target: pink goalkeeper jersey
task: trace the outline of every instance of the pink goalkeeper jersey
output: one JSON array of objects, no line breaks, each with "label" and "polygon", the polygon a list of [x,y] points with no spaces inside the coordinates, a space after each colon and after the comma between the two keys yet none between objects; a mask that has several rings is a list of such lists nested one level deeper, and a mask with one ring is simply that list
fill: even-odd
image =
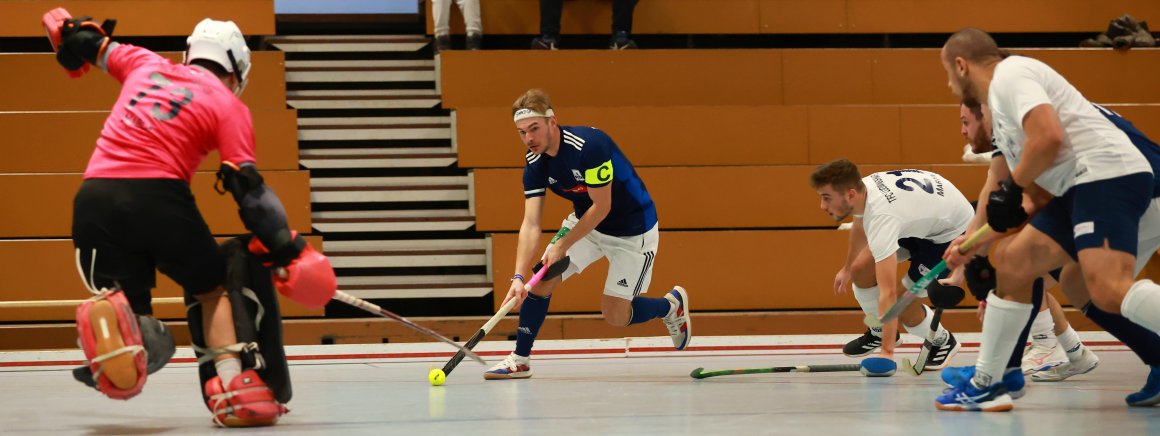
[{"label": "pink goalkeeper jersey", "polygon": [[254,137],[250,111],[217,77],[201,69],[174,63],[163,57],[146,49],[121,43],[109,53],[106,64],[108,73],[122,84],[120,96],[105,123],[85,173],[85,178],[157,178],[189,180],[210,151],[218,150],[222,160],[234,163],[254,162]]}]

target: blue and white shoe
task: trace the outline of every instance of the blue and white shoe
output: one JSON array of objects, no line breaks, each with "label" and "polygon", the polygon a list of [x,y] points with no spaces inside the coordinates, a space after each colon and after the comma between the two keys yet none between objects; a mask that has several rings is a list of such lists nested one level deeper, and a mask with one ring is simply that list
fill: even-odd
[{"label": "blue and white shoe", "polygon": [[691,321],[688,310],[689,302],[688,294],[684,288],[680,286],[675,286],[673,290],[664,297],[672,303],[673,307],[668,314],[662,320],[666,326],[674,343],[674,347],[678,350],[684,350],[690,342],[692,336]]},{"label": "blue and white shoe", "polygon": [[[994,412],[1009,411],[1013,409],[1013,400],[1002,383],[997,383],[987,388],[977,388],[971,381],[961,385],[945,389],[943,394],[937,397],[935,404],[939,410],[950,411],[975,411]],[[1015,373],[1022,375],[1018,369]]]},{"label": "blue and white shoe", "polygon": [[532,372],[530,368],[530,357],[519,356],[513,352],[502,361],[494,366],[484,373],[484,380],[524,379],[532,377]]},{"label": "blue and white shoe", "polygon": [[[953,388],[968,383],[973,377],[976,369],[974,365],[969,366],[949,367],[943,369],[940,374],[941,378],[948,386]],[[1025,388],[1026,384],[1024,374],[1016,368],[1009,368],[1004,374],[1002,382],[1012,399],[1018,399],[1024,396],[1026,392]]]},{"label": "blue and white shoe", "polygon": [[1153,406],[1160,403],[1160,366],[1152,366],[1146,383],[1140,391],[1130,394],[1126,397],[1126,401],[1129,406],[1136,407],[1146,407]]}]

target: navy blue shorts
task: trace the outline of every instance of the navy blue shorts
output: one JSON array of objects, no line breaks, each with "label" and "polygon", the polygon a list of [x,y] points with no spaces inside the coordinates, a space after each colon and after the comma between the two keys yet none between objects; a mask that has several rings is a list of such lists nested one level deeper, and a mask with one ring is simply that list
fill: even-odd
[{"label": "navy blue shorts", "polygon": [[1136,256],[1139,233],[1139,221],[1149,206],[1152,197],[1154,178],[1152,174],[1139,173],[1076,185],[1062,196],[1053,199],[1029,222],[1033,227],[1046,234],[1062,247],[1074,260],[1078,260],[1077,252],[1089,248],[1102,247],[1107,242],[1110,248]]},{"label": "navy blue shorts", "polygon": [[[904,238],[898,240],[899,246],[909,251],[910,255],[909,259],[910,263],[907,274],[912,281],[916,282],[931,269],[943,260],[943,255],[951,242],[941,243],[935,243],[927,239],[915,238]],[[945,278],[950,272],[945,270],[937,278]]]}]

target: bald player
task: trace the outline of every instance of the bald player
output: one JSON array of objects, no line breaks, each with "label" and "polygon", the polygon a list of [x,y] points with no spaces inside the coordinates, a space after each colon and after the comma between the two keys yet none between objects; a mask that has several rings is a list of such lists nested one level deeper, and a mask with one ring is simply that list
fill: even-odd
[{"label": "bald player", "polygon": [[[1026,57],[1006,55],[984,31],[970,28],[953,34],[940,53],[951,90],[960,97],[985,102],[990,112],[994,145],[1003,155],[1011,172],[977,209],[996,233],[988,242],[1009,233],[1012,238],[998,267],[996,289],[988,297],[979,358],[972,378],[951,388],[935,400],[941,410],[1007,411],[1014,407],[1001,378],[1008,355],[1034,310],[1035,295],[1043,290],[1039,277],[1055,269],[1068,266],[1061,279],[1068,283],[1070,272],[1079,276],[1092,303],[1085,306],[1085,314],[1119,337],[1112,319],[1122,316],[1153,331],[1160,330],[1160,286],[1150,280],[1135,281],[1134,273],[1148,257],[1137,257],[1141,246],[1154,248],[1153,241],[1160,237],[1160,206],[1152,200],[1157,187],[1151,163],[1129,137],[1056,72],[1042,62]],[[1160,367],[1153,365],[1149,380],[1141,391],[1128,396],[1127,401],[1132,406],[1149,406],[1160,402]],[[952,266],[966,265],[976,250],[958,253],[962,239],[952,242],[945,257]],[[1033,219],[1024,205],[1024,192],[1041,202],[1032,204]],[[1140,342],[1121,338],[1134,351]]]}]

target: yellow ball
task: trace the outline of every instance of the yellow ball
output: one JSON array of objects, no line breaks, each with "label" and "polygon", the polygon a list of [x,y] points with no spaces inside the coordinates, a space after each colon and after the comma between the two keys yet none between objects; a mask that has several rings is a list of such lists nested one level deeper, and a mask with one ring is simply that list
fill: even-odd
[{"label": "yellow ball", "polygon": [[443,370],[438,368],[433,368],[429,373],[429,382],[434,386],[439,386],[443,385],[446,379],[446,376]]}]

